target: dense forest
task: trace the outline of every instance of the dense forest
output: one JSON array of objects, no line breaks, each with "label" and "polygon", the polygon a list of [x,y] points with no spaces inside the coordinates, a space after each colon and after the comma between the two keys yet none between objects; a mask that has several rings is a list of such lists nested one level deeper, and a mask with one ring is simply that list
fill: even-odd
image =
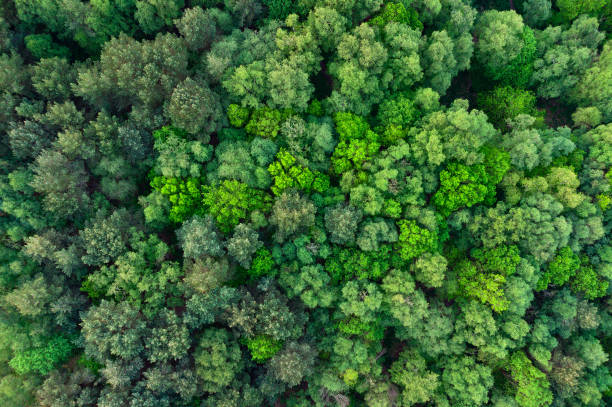
[{"label": "dense forest", "polygon": [[612,401],[612,0],[1,0],[0,13],[0,406],[5,407],[479,407],[611,407]]}]

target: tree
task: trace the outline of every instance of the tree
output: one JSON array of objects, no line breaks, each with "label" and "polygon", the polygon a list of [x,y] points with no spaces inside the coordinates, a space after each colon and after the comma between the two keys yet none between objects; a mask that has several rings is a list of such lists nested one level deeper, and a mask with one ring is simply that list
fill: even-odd
[{"label": "tree", "polygon": [[323,51],[328,52],[335,49],[342,35],[345,31],[347,23],[348,23],[345,17],[335,9],[327,7],[317,6],[308,16],[308,24],[311,31],[316,38]]},{"label": "tree", "polygon": [[60,363],[64,362],[69,357],[72,350],[73,346],[68,339],[60,335],[50,338],[42,347],[27,350],[16,354],[9,362],[9,366],[19,374],[24,374],[36,371],[44,376]]},{"label": "tree", "polygon": [[196,259],[206,255],[213,256],[221,256],[223,253],[223,248],[218,231],[215,226],[214,221],[210,216],[200,217],[196,215],[189,220],[184,222],[180,228],[176,231],[177,237],[183,250],[183,254],[185,258],[191,258]]},{"label": "tree", "polygon": [[[434,196],[433,201],[443,215],[447,216],[452,212],[462,207],[469,207],[481,202],[491,200],[495,193],[495,185],[500,182],[503,175],[509,168],[508,157],[506,153],[498,150],[489,150],[494,153],[490,158],[490,166],[486,164],[478,164],[469,167],[455,162],[450,163],[447,168],[440,173],[440,188]],[[498,164],[496,168],[493,163]]]},{"label": "tree", "polygon": [[279,341],[266,335],[257,335],[256,337],[250,338],[246,340],[246,344],[251,354],[251,359],[258,363],[262,363],[271,358],[280,351],[282,347],[282,343]]},{"label": "tree", "polygon": [[314,224],[316,209],[313,203],[305,197],[301,196],[298,192],[290,190],[282,193],[274,202],[271,212],[269,221],[271,225],[277,227],[273,238],[278,242],[283,242],[290,236],[297,232],[308,228]]},{"label": "tree", "polygon": [[[216,173],[220,179],[231,179],[240,181],[246,183],[249,187],[265,189],[269,188],[271,181],[271,176],[266,167],[267,164],[271,163],[278,148],[274,142],[270,140],[257,137],[250,143],[243,141],[225,141],[220,143],[215,150],[218,165]],[[214,173],[208,172],[209,179],[214,179]]]},{"label": "tree", "polygon": [[146,33],[151,34],[160,30],[165,26],[171,26],[173,20],[180,15],[180,11],[184,6],[184,0],[172,0],[168,2],[165,2],[157,0],[138,0],[135,2],[137,10],[134,15],[142,30]]},{"label": "tree", "polygon": [[531,0],[13,0],[0,2],[0,406],[83,407],[233,407],[286,406],[394,407],[425,405],[468,407],[602,406],[610,404],[612,240],[612,141],[610,73],[612,2]]},{"label": "tree", "polygon": [[164,309],[157,317],[151,330],[151,336],[145,345],[149,353],[148,359],[153,363],[160,362],[168,362],[172,360],[179,360],[185,356],[190,348],[191,342],[189,336],[189,331],[187,327],[174,311]]},{"label": "tree", "polygon": [[186,78],[183,82],[179,83],[172,93],[168,107],[167,114],[172,121],[174,125],[187,131],[193,134],[197,134],[201,132],[210,133],[220,128],[221,108],[217,95],[208,88],[205,84],[196,82],[190,78]]},{"label": "tree", "polygon": [[75,400],[82,400],[85,402],[95,402],[99,393],[92,385],[96,378],[95,374],[91,370],[79,362],[85,358],[80,358],[77,366],[67,371],[60,371],[56,370],[50,373],[36,392],[36,396],[40,406],[53,407],[60,405],[69,405]]},{"label": "tree", "polygon": [[477,262],[473,263],[466,261],[461,262],[456,268],[457,276],[457,280],[461,293],[467,297],[475,298],[486,304],[489,304],[495,312],[500,312],[508,309],[509,302],[505,295],[504,286],[506,282],[506,278],[514,273],[520,261],[519,253],[517,246],[500,246],[493,249],[484,250],[480,249],[474,249],[471,254]]},{"label": "tree", "polygon": [[77,213],[88,203],[89,199],[85,189],[85,184],[88,178],[84,168],[83,162],[79,160],[74,161],[70,160],[62,153],[52,150],[44,150],[36,159],[33,171],[34,176],[30,184],[36,192],[43,194],[43,204],[45,209],[62,217],[68,217]]},{"label": "tree", "polygon": [[227,113],[228,119],[231,125],[235,127],[240,128],[244,126],[249,120],[250,112],[248,108],[235,104],[230,104],[227,109]]},{"label": "tree", "polygon": [[604,35],[598,31],[598,23],[596,19],[582,16],[573,22],[571,27],[565,31],[558,27],[550,27],[539,33],[537,38],[538,46],[537,58],[534,63],[534,74],[532,80],[537,86],[537,96],[549,98],[558,97],[572,91],[581,78],[592,64],[596,55],[598,44],[603,40]]},{"label": "tree", "polygon": [[144,348],[144,336],[146,332],[146,324],[141,313],[126,302],[115,303],[103,300],[98,306],[93,306],[83,315],[82,332],[85,343],[85,351],[88,356],[102,363],[114,358],[121,358],[128,360],[138,357]]},{"label": "tree", "polygon": [[427,86],[431,88],[439,94],[444,94],[450,86],[452,78],[457,74],[458,70],[457,61],[453,53],[454,46],[451,38],[445,30],[440,31],[434,31],[431,36],[427,39],[427,45],[423,52],[423,71]]},{"label": "tree", "polygon": [[366,114],[370,112],[372,105],[381,101],[387,84],[380,81],[379,76],[387,59],[387,52],[383,45],[376,40],[375,32],[372,27],[366,24],[362,24],[354,29],[353,32],[343,34],[337,48],[337,58],[329,65],[329,71],[338,83],[337,90],[333,90],[328,102],[331,110],[336,112],[349,111],[359,114]]},{"label": "tree", "polygon": [[2,119],[2,125],[0,125],[1,130],[6,131],[10,122],[16,119],[15,114],[15,108],[24,93],[25,94],[27,83],[27,76],[23,67],[23,60],[19,55],[14,53],[11,55],[5,53],[0,56],[0,67],[2,67],[0,79],[1,84],[0,93],[2,96],[2,102],[0,105],[0,119]]},{"label": "tree", "polygon": [[509,368],[512,378],[516,384],[516,394],[515,398],[519,406],[526,407],[550,406],[553,400],[551,391],[549,389],[550,385],[544,373],[537,369],[522,351],[517,351],[511,357],[509,363]]},{"label": "tree", "polygon": [[572,119],[575,126],[583,126],[591,128],[595,127],[601,123],[602,119],[602,115],[598,108],[591,106],[592,107],[578,108],[572,115]]},{"label": "tree", "polygon": [[181,302],[180,297],[182,290],[180,279],[183,273],[180,267],[175,262],[163,261],[169,250],[168,246],[155,235],[146,236],[141,231],[132,235],[130,243],[132,250],[117,258],[114,264],[110,266],[104,266],[89,275],[83,284],[82,289],[95,299],[100,298],[113,298],[117,301],[129,303],[149,317],[153,317],[164,307],[179,305]]},{"label": "tree", "polygon": [[390,93],[410,90],[412,86],[423,78],[423,70],[420,63],[421,61],[418,52],[421,38],[420,29],[416,28],[412,29],[409,25],[397,23],[389,23],[383,29],[383,33],[385,45],[388,51],[388,56],[383,73],[383,77],[391,77],[392,79],[388,85]]},{"label": "tree", "polygon": [[393,243],[397,242],[398,238],[397,230],[393,222],[379,218],[364,222],[359,235],[356,241],[358,247],[363,251],[376,251],[381,248],[382,244],[389,243]]},{"label": "tree", "polygon": [[355,242],[355,235],[362,216],[361,212],[353,207],[340,204],[334,207],[327,207],[325,215],[325,222],[326,228],[331,235],[330,239],[332,243],[350,245]]},{"label": "tree", "polygon": [[538,27],[547,21],[551,17],[552,13],[552,4],[551,0],[528,0],[523,3],[522,9],[524,19],[527,24],[532,27]]},{"label": "tree", "polygon": [[609,86],[609,79],[612,74],[610,69],[612,58],[612,42],[606,42],[597,62],[589,69],[585,73],[578,83],[572,95],[573,99],[582,105],[588,105],[597,107],[602,114],[604,123],[612,121],[612,103],[610,103],[612,92],[612,87]]},{"label": "tree", "polygon": [[113,212],[109,217],[103,217],[102,212],[99,219],[92,225],[80,231],[79,235],[82,240],[86,254],[81,258],[84,263],[91,266],[95,266],[110,263],[126,251],[129,237],[130,213],[123,209]]},{"label": "tree", "polygon": [[224,180],[218,186],[205,187],[202,201],[208,211],[215,219],[220,230],[225,233],[230,232],[239,221],[245,219],[254,212],[267,212],[270,207],[270,197],[263,192],[249,187],[245,184],[234,180]]},{"label": "tree", "polygon": [[443,281],[444,280],[448,262],[446,258],[439,254],[435,254],[427,252],[418,257],[412,268],[415,275],[415,279],[429,287],[435,288],[441,286]]},{"label": "tree", "polygon": [[298,295],[304,304],[308,307],[314,309],[318,307],[331,307],[337,296],[337,292],[329,287],[332,282],[329,274],[323,268],[320,264],[303,266],[298,274],[294,274],[292,270],[283,271],[279,277],[280,284],[284,286],[290,297]]},{"label": "tree", "polygon": [[400,230],[398,241],[396,246],[399,251],[399,255],[403,260],[408,261],[421,255],[426,252],[436,251],[438,247],[438,241],[437,234],[426,228],[420,227],[414,220],[402,220],[397,223]]},{"label": "tree", "polygon": [[512,165],[516,168],[529,171],[539,166],[543,167],[550,166],[555,158],[571,153],[575,148],[575,144],[571,141],[569,132],[562,128],[556,131],[549,130],[545,132],[541,132],[535,129],[531,128],[535,123],[536,119],[530,116],[520,115],[507,123],[513,131],[506,135],[502,143],[502,147],[509,152]]},{"label": "tree", "polygon": [[237,225],[231,238],[227,242],[227,246],[228,254],[234,258],[243,267],[247,269],[251,266],[252,257],[264,244],[259,240],[259,236],[257,232],[248,226],[243,224]]},{"label": "tree", "polygon": [[580,293],[589,299],[593,299],[605,296],[609,286],[609,282],[601,278],[593,268],[589,265],[585,265],[580,268],[570,285],[573,292]]},{"label": "tree", "polygon": [[[204,10],[198,6],[184,10],[182,17],[174,20],[176,26],[181,35],[184,37],[188,47],[193,51],[200,51],[210,47],[217,34],[217,22],[222,19],[229,19],[229,15],[217,14],[213,13],[214,9]],[[224,20],[223,25],[228,24]]]},{"label": "tree", "polygon": [[267,107],[262,107],[264,108],[254,110],[249,121],[245,127],[245,130],[250,134],[265,137],[274,138],[278,133],[283,116],[279,110],[271,109]]},{"label": "tree", "polygon": [[421,166],[426,162],[437,166],[448,160],[458,160],[467,165],[480,164],[484,159],[486,150],[482,148],[493,139],[496,133],[495,129],[488,121],[486,114],[477,110],[468,111],[468,101],[460,99],[456,99],[447,111],[435,111],[423,118],[421,126],[410,130],[408,134],[407,141],[414,144],[412,148],[412,156]]},{"label": "tree", "polygon": [[315,354],[311,346],[305,343],[297,343],[293,342],[288,344],[278,353],[274,355],[270,361],[270,369],[274,377],[292,387],[299,385],[304,377],[308,376],[312,373],[315,360]]},{"label": "tree", "polygon": [[51,146],[51,136],[47,127],[40,124],[38,122],[26,120],[25,122],[10,129],[8,133],[8,139],[13,156],[19,159],[33,159],[38,157],[43,150]]},{"label": "tree", "polygon": [[281,126],[280,132],[282,136],[288,152],[296,159],[297,163],[306,166],[310,169],[322,172],[328,171],[329,167],[329,159],[328,155],[332,152],[336,144],[336,141],[333,135],[333,128],[330,120],[324,119],[307,122],[297,116],[292,116],[285,121]]},{"label": "tree", "polygon": [[475,27],[475,33],[478,39],[475,52],[477,60],[483,67],[485,73],[492,79],[508,85],[514,84],[518,87],[525,87],[528,83],[531,76],[536,49],[536,43],[533,31],[528,27],[524,26],[522,17],[514,11],[504,11],[490,10],[482,13]]},{"label": "tree", "polygon": [[464,403],[475,406],[479,406],[485,404],[488,400],[488,391],[493,385],[493,379],[490,368],[485,365],[477,363],[471,357],[462,357],[449,360],[447,366],[442,375],[442,387],[445,391],[451,403]]},{"label": "tree", "polygon": [[[168,178],[159,176],[152,179],[150,185],[155,191],[167,199],[167,201],[161,201],[159,195],[152,194],[143,204],[152,204],[145,209],[145,216],[149,216],[149,221],[153,221],[164,222],[158,219],[162,216],[159,212],[163,211],[169,206],[169,212],[168,219],[172,222],[179,223],[189,218],[195,214],[199,215],[202,211],[201,205],[202,193],[202,189],[200,180],[196,178]],[[170,205],[166,205],[169,200]]]},{"label": "tree", "polygon": [[392,365],[390,371],[392,381],[402,387],[402,392],[400,398],[402,406],[409,406],[420,403],[425,403],[433,398],[434,393],[440,384],[438,375],[427,369],[427,362],[421,355],[414,351],[410,351],[406,350],[401,353],[398,359]]},{"label": "tree", "polygon": [[97,109],[106,109],[110,112],[118,112],[122,111],[132,104],[148,109],[153,109],[160,106],[172,93],[177,84],[187,77],[187,49],[182,39],[170,34],[160,35],[153,41],[138,42],[123,33],[105,43],[100,56],[100,61],[88,69],[84,69],[79,72],[77,83],[74,88],[75,94],[82,97]]},{"label": "tree", "polygon": [[385,245],[376,251],[370,252],[365,252],[354,249],[347,249],[335,248],[330,256],[326,259],[325,268],[328,271],[334,282],[349,281],[355,278],[359,279],[380,280],[392,266],[393,262],[397,261],[397,257],[392,256],[391,246]]},{"label": "tree", "polygon": [[380,13],[369,22],[372,24],[382,28],[392,22],[402,23],[407,25],[414,29],[419,30],[423,30],[423,25],[418,18],[418,14],[415,9],[411,8],[407,9],[403,3],[386,3]]},{"label": "tree", "polygon": [[302,190],[308,193],[314,191],[322,193],[329,187],[330,182],[328,176],[318,171],[312,171],[307,167],[298,164],[296,158],[283,149],[281,149],[276,156],[277,160],[268,167],[268,171],[274,180],[274,184],[271,188],[276,195],[280,195],[285,189],[295,189]]},{"label": "tree", "polygon": [[257,278],[270,273],[274,267],[275,263],[269,250],[262,247],[256,251],[251,266],[247,273]]},{"label": "tree", "polygon": [[406,271],[402,271],[399,269],[392,269],[384,279],[381,286],[385,294],[384,302],[386,307],[385,311],[394,319],[394,326],[401,329],[411,329],[417,327],[428,314],[428,304],[422,292],[417,288],[411,275]]},{"label": "tree", "polygon": [[49,34],[32,34],[25,37],[24,40],[28,51],[37,59],[56,57],[66,58],[70,58],[70,51],[67,47],[58,45],[54,42]]},{"label": "tree", "polygon": [[225,387],[231,384],[235,376],[239,373],[243,366],[241,350],[237,341],[233,338],[229,332],[223,329],[213,328],[207,328],[199,340],[195,355],[196,372],[203,382],[203,388],[206,392],[215,393],[223,391]]},{"label": "tree", "polygon": [[536,97],[532,92],[520,89],[515,89],[506,85],[506,87],[498,87],[489,92],[479,94],[478,104],[487,115],[491,122],[498,128],[506,128],[506,123],[508,119],[512,119],[521,114],[535,116],[539,115],[536,109]]},{"label": "tree", "polygon": [[579,3],[573,2],[566,0],[557,0],[556,4],[560,11],[561,15],[566,21],[570,21],[574,19],[581,14],[597,14],[606,6],[606,2],[603,0],[589,0]]}]

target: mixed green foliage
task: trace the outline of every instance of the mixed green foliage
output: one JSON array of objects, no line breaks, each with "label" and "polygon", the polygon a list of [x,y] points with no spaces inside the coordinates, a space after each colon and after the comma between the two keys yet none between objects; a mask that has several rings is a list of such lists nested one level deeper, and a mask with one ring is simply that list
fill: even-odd
[{"label": "mixed green foliage", "polygon": [[603,407],[612,405],[612,53],[612,2],[604,0],[290,0],[3,0],[0,6],[0,407],[422,407]]}]

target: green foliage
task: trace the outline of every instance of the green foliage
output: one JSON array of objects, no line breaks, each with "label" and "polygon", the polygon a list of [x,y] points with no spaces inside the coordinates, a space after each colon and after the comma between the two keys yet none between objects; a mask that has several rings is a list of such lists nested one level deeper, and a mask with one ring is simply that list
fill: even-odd
[{"label": "green foliage", "polygon": [[155,235],[146,236],[141,232],[133,235],[130,242],[132,250],[119,257],[112,266],[104,266],[89,275],[83,283],[82,290],[88,293],[90,297],[96,299],[101,297],[114,298],[117,302],[126,301],[147,315],[155,315],[164,306],[178,306],[181,302],[180,297],[182,293],[180,282],[183,272],[175,262],[163,262],[170,248]]},{"label": "green foliage", "polygon": [[427,364],[425,359],[420,355],[413,351],[403,351],[390,368],[391,380],[402,387],[401,400],[402,406],[410,406],[414,404],[428,402],[433,396],[435,391],[439,385],[439,375],[427,370]]},{"label": "green foliage", "polygon": [[204,188],[202,203],[206,206],[207,210],[215,219],[220,230],[225,233],[229,232],[236,225],[242,220],[246,219],[253,211],[267,212],[270,208],[270,197],[263,192],[249,187],[245,184],[234,180],[224,180],[219,185]]},{"label": "green foliage", "polygon": [[609,79],[612,74],[612,62],[612,41],[606,42],[597,62],[588,70],[578,83],[573,94],[574,100],[584,106],[594,106],[598,108],[602,114],[605,123],[612,121],[612,103],[610,102],[612,93],[612,87]]},{"label": "green foliage", "polygon": [[468,166],[454,162],[450,163],[440,174],[440,188],[433,197],[433,202],[443,215],[447,216],[452,212],[463,207],[470,207],[478,203],[495,201],[496,186],[510,167],[509,158],[506,152],[491,148],[487,150],[485,163]]},{"label": "green foliage", "polygon": [[281,342],[270,337],[266,335],[258,335],[254,337],[246,339],[246,345],[251,353],[251,359],[258,363],[262,363],[271,358],[281,350],[282,346]]},{"label": "green foliage", "polygon": [[193,178],[182,179],[178,178],[168,178],[161,176],[157,176],[152,179],[151,183],[151,187],[159,192],[169,200],[171,204],[169,219],[173,222],[179,223],[187,219],[193,215],[201,212],[202,187],[199,179]]},{"label": "green foliage", "polygon": [[552,13],[552,0],[527,0],[523,2],[523,16],[527,24],[532,27],[538,27],[547,21],[551,17]]},{"label": "green foliage", "polygon": [[284,349],[275,355],[270,362],[270,367],[273,375],[279,380],[293,387],[299,385],[304,377],[312,373],[315,357],[313,350],[308,344],[298,344],[293,342],[284,347]]},{"label": "green foliage", "polygon": [[476,47],[476,58],[482,65],[486,74],[494,81],[500,81],[505,84],[520,87],[526,86],[530,78],[536,50],[536,43],[533,32],[530,28],[524,26],[521,16],[512,10],[506,11],[488,10],[481,15],[476,26],[476,33],[478,40]]},{"label": "green foliage", "polygon": [[380,280],[392,266],[394,260],[397,261],[392,254],[392,249],[388,246],[383,246],[378,251],[368,252],[352,249],[335,249],[325,262],[325,268],[332,278],[333,282],[349,281],[355,278],[359,279]]},{"label": "green foliage", "polygon": [[227,113],[228,119],[231,125],[235,127],[240,128],[244,126],[247,122],[249,118],[250,113],[248,109],[240,106],[236,104],[231,104],[228,106]]},{"label": "green foliage", "polygon": [[518,88],[524,88],[529,84],[533,71],[533,66],[536,56],[536,39],[533,30],[525,25],[522,35],[523,43],[520,53],[514,59],[509,62],[508,66],[504,67],[500,72],[495,74],[493,77],[501,82],[499,83],[512,85]]},{"label": "green foliage", "polygon": [[434,196],[434,203],[445,216],[462,207],[470,207],[485,200],[488,190],[487,186],[483,183],[487,177],[485,170],[481,165],[470,167],[457,163],[451,163],[447,168],[440,173],[440,182],[441,186]]},{"label": "green foliage", "polygon": [[252,257],[263,244],[259,239],[258,233],[249,227],[243,224],[239,224],[234,230],[232,237],[227,242],[227,246],[228,254],[234,258],[241,266],[248,269],[251,265]]},{"label": "green foliage", "polygon": [[275,265],[274,260],[270,251],[262,247],[255,252],[253,260],[249,269],[248,274],[253,276],[257,278],[271,273]]},{"label": "green foliage", "polygon": [[56,57],[66,58],[70,58],[70,51],[67,47],[58,45],[59,44],[54,43],[50,35],[46,34],[32,34],[25,37],[24,40],[28,51],[37,59]]},{"label": "green foliage", "polygon": [[612,255],[610,220],[612,216],[612,46],[610,42],[612,6],[609,1],[493,0],[13,0],[0,2],[0,406],[258,407],[263,406],[474,407],[609,406],[612,377],[610,358]]},{"label": "green foliage", "polygon": [[481,93],[478,100],[479,107],[485,111],[491,122],[499,128],[506,128],[507,120],[512,119],[521,114],[525,114],[533,116],[537,116],[536,103],[536,97],[532,92],[525,90],[504,86],[506,87],[498,87],[489,92]]},{"label": "green foliage", "polygon": [[570,280],[580,268],[580,259],[568,246],[560,249],[554,258],[552,259],[544,273],[538,282],[538,290],[544,290],[551,284],[561,286],[570,281]]},{"label": "green foliage", "polygon": [[362,218],[361,212],[354,207],[338,204],[338,206],[326,208],[325,223],[326,228],[330,234],[330,241],[334,243],[349,245],[355,242],[355,236],[358,225]]},{"label": "green foliage", "polygon": [[208,216],[203,218],[196,215],[183,223],[181,227],[176,231],[177,237],[183,250],[183,254],[185,258],[191,258],[196,259],[206,255],[215,256],[219,256],[223,254],[221,242],[213,220]]},{"label": "green foliage", "polygon": [[137,0],[135,3],[137,9],[134,16],[143,31],[148,34],[151,34],[164,28],[164,26],[172,26],[172,21],[180,15],[180,11],[184,5],[184,0],[171,0],[167,1],[155,0]]},{"label": "green foliage", "polygon": [[314,171],[297,163],[296,159],[290,153],[283,149],[277,153],[276,160],[268,167],[268,171],[273,178],[274,184],[271,188],[275,195],[280,195],[285,189],[298,189],[310,193],[313,191],[322,193],[329,188],[330,181],[328,176],[318,171]]},{"label": "green foliage", "polygon": [[567,0],[558,0],[555,2],[560,11],[561,17],[567,21],[571,21],[581,14],[591,14],[596,15],[600,13],[606,5],[606,0],[587,0],[579,2],[575,2]]},{"label": "green foliage", "polygon": [[513,354],[509,361],[509,370],[512,378],[516,385],[516,394],[515,398],[519,406],[524,407],[533,407],[548,406],[552,404],[553,398],[550,389],[550,384],[547,379],[545,374],[534,366],[524,352],[520,351]]},{"label": "green foliage", "polygon": [[354,170],[361,170],[363,166],[379,149],[378,136],[370,130],[368,123],[362,117],[349,113],[337,113],[335,117],[336,130],[338,133],[340,142],[336,146],[331,159],[333,172],[337,174],[342,174]]},{"label": "green foliage", "polygon": [[520,260],[518,247],[514,246],[500,246],[492,249],[474,249],[471,254],[475,262],[465,260],[459,263],[456,268],[457,278],[457,282],[460,290],[460,294],[466,297],[477,299],[484,304],[488,304],[496,312],[501,312],[507,310],[510,304],[508,299],[504,290],[507,277],[511,275],[515,272]]},{"label": "green foliage", "polygon": [[203,83],[187,78],[174,89],[167,109],[167,113],[174,125],[187,131],[192,134],[197,134],[201,132],[209,133],[218,129],[220,123],[218,123],[221,115],[221,108],[218,101],[218,97]]},{"label": "green foliage", "polygon": [[537,96],[548,98],[557,97],[571,93],[587,69],[592,65],[598,45],[604,38],[604,33],[600,33],[597,19],[589,17],[585,15],[575,20],[568,29],[564,30],[560,27],[549,27],[538,34],[538,57],[535,62],[533,80],[537,85]]},{"label": "green foliage", "polygon": [[280,124],[283,118],[283,113],[279,110],[263,107],[264,108],[254,110],[251,115],[250,119],[246,125],[245,129],[247,133],[258,136],[268,138],[272,138],[276,137],[280,128]]},{"label": "green foliage", "polygon": [[331,159],[332,163],[332,167],[335,174],[341,174],[346,173],[352,170],[362,170],[363,166],[379,151],[380,144],[375,141],[365,140],[353,140],[349,141],[340,141],[335,149]]},{"label": "green foliage", "polygon": [[290,14],[295,12],[296,5],[293,1],[287,0],[264,0],[263,3],[268,9],[268,14],[270,18],[283,20]]},{"label": "green foliage", "polygon": [[426,228],[421,227],[413,220],[402,220],[397,223],[400,231],[399,240],[396,246],[400,256],[404,261],[409,261],[427,252],[433,252],[437,250],[439,245],[437,233],[433,232]]},{"label": "green foliage", "polygon": [[282,242],[292,235],[300,231],[306,230],[314,225],[316,209],[313,203],[305,197],[292,189],[281,194],[274,202],[269,220],[270,224],[277,228],[274,237],[277,242]]},{"label": "green foliage", "polygon": [[488,391],[493,385],[493,379],[490,368],[485,365],[475,362],[471,357],[460,357],[448,361],[448,366],[444,371],[442,375],[442,385],[450,401],[454,405],[468,405],[477,406],[484,405],[488,399]]},{"label": "green foliage", "polygon": [[49,339],[42,347],[26,350],[15,355],[9,362],[9,366],[19,374],[26,374],[32,372],[37,372],[43,375],[47,374],[61,363],[67,360],[73,350],[73,346],[68,339],[62,336],[56,336]]},{"label": "green foliage", "polygon": [[591,265],[585,264],[578,271],[570,284],[572,291],[582,294],[585,298],[593,299],[605,296],[609,286],[609,282],[601,278]]},{"label": "green foliage", "polygon": [[231,383],[243,363],[241,351],[239,345],[226,330],[214,328],[210,328],[205,330],[199,341],[195,354],[196,372],[203,382],[204,390],[211,393],[220,392]]},{"label": "green foliage", "polygon": [[380,14],[369,21],[372,24],[381,27],[381,28],[391,22],[395,22],[405,24],[416,30],[423,30],[423,25],[418,18],[418,14],[416,10],[412,8],[407,9],[403,3],[388,2],[384,6]]}]

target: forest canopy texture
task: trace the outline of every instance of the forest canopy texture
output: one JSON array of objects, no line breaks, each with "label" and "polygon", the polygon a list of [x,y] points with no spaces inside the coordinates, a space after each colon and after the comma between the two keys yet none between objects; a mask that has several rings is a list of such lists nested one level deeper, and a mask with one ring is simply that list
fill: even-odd
[{"label": "forest canopy texture", "polygon": [[1,0],[0,11],[0,407],[480,407],[611,407],[612,401],[612,0]]}]

